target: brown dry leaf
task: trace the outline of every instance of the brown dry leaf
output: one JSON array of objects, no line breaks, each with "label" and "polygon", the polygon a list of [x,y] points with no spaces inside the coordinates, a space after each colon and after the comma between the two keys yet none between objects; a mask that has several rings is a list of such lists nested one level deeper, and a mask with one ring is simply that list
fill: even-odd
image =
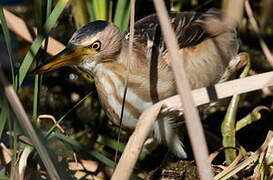
[{"label": "brown dry leaf", "polygon": [[90,172],[94,172],[98,169],[99,165],[99,163],[95,161],[87,160],[82,160],[79,162],[70,162],[69,165],[69,169],[72,170],[85,170]]}]

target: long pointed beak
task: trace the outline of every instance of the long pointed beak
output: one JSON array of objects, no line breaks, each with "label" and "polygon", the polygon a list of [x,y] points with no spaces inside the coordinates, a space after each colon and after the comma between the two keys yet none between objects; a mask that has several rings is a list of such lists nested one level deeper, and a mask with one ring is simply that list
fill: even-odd
[{"label": "long pointed beak", "polygon": [[68,47],[56,55],[50,58],[43,64],[35,68],[31,73],[36,74],[40,74],[54,70],[64,66],[73,65],[78,64],[83,61],[83,60],[89,53],[89,49],[85,48],[80,48]]}]

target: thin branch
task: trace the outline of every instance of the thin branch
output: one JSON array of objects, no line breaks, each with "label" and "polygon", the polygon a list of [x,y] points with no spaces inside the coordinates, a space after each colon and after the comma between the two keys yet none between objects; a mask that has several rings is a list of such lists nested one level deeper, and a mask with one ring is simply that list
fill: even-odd
[{"label": "thin branch", "polygon": [[167,10],[163,1],[164,0],[153,0],[155,7],[159,20],[163,34],[164,39],[166,43],[171,60],[171,64],[174,74],[177,88],[184,111],[186,125],[192,146],[193,152],[197,165],[199,173],[201,179],[205,180],[213,179],[212,171],[208,156],[208,151],[204,133],[202,128],[201,121],[197,109],[194,105],[194,102],[191,93],[191,88],[184,68],[183,61],[184,56],[179,53],[179,49],[176,37],[174,32],[169,22]]},{"label": "thin branch", "polygon": [[231,17],[236,20],[240,23],[242,19],[243,15],[244,5],[244,0],[229,0],[227,1],[228,3],[228,7],[225,8],[227,8],[226,11],[229,16],[230,17]]},{"label": "thin branch", "polygon": [[117,160],[120,136],[122,125],[122,123],[124,111],[126,99],[128,85],[129,73],[129,61],[131,60],[130,57],[132,57],[133,41],[134,34],[134,30],[135,6],[135,0],[131,0],[130,15],[130,29],[129,46],[129,50],[128,55],[129,53],[129,58],[127,59],[126,68],[125,82],[124,89],[122,104],[120,119],[119,125],[118,140],[117,146],[116,148],[115,159],[115,163],[117,163]]},{"label": "thin branch", "polygon": [[161,104],[157,104],[157,106],[153,106],[148,109],[144,112],[141,115],[138,121],[135,129],[129,140],[123,153],[117,166],[111,179],[114,180],[128,180],[133,170],[139,154],[142,148],[143,144],[149,133],[161,109]]},{"label": "thin branch", "polygon": [[259,28],[257,23],[254,17],[253,12],[250,5],[248,0],[245,0],[245,9],[248,16],[251,24],[255,33],[256,33],[261,47],[265,56],[267,60],[271,65],[273,68],[273,57],[268,47],[262,37],[261,37]]}]

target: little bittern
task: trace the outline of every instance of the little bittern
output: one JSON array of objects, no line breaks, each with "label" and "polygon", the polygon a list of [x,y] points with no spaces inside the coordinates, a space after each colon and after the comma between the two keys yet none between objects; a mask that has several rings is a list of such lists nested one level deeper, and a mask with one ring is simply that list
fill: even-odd
[{"label": "little bittern", "polygon": [[[128,87],[123,118],[122,127],[131,129],[135,128],[138,119],[140,115],[146,108],[163,99],[176,94],[176,87],[174,77],[170,65],[170,61],[166,47],[162,37],[158,19],[156,15],[151,15],[136,22],[133,46],[133,52],[131,57],[128,56],[129,32],[122,33],[112,22],[100,21],[91,22],[75,32],[64,50],[33,71],[36,73],[44,73],[66,65],[70,65],[85,73],[89,74],[94,78],[101,104],[107,115],[116,125],[119,125],[120,116],[126,76],[126,68],[129,68]],[[236,28],[236,23],[232,24],[226,23],[227,15],[217,10],[210,10],[204,13],[190,12],[170,13],[170,22],[176,34],[180,49],[180,53],[184,56],[184,66],[192,88],[198,88],[208,86],[218,82],[223,74],[230,60],[237,54],[238,48],[238,42]],[[163,117],[158,119],[153,128],[153,134],[158,141],[165,144],[179,157],[185,158],[186,154],[179,133],[181,126],[181,117],[174,116],[171,112]],[[128,67],[126,67],[128,59],[129,61]]]}]

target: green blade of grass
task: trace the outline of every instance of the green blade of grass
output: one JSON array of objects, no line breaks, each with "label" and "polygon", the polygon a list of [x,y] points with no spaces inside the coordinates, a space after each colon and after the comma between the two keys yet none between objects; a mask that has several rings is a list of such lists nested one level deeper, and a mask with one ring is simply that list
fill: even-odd
[{"label": "green blade of grass", "polygon": [[103,20],[107,21],[108,19],[108,0],[93,0],[94,9],[96,20]]},{"label": "green blade of grass", "polygon": [[[34,87],[33,102],[33,107],[32,118],[36,125],[37,116],[38,114],[38,110],[39,92],[39,82],[40,80],[39,75],[35,75]],[[41,32],[42,24],[42,1],[40,0],[35,0],[34,4],[35,6],[35,19],[37,28],[39,33]],[[37,63],[38,65],[38,62]]]},{"label": "green blade of grass", "polygon": [[114,23],[116,25],[123,31],[125,31],[128,27],[129,23],[130,11],[130,5],[128,0],[118,0],[117,5],[115,10]]},{"label": "green blade of grass", "polygon": [[60,16],[68,2],[68,0],[59,0],[54,9],[48,18],[43,26],[41,34],[38,34],[31,46],[30,49],[25,57],[23,62],[20,67],[19,72],[18,78],[19,78],[19,85],[20,87],[27,73],[29,68],[33,61],[34,56],[36,55],[42,43],[46,36],[56,23],[57,20],[59,16]]},{"label": "green blade of grass", "polygon": [[15,84],[15,76],[14,65],[14,61],[11,45],[10,33],[9,32],[6,21],[3,11],[3,8],[0,0],[0,16],[1,24],[5,40],[9,56],[10,66],[12,78],[12,82],[14,86]]},{"label": "green blade of grass", "polygon": [[122,26],[120,27],[121,31],[126,31],[127,30],[129,26],[130,16],[130,4],[128,4],[128,7],[126,9],[124,19],[122,23]]},{"label": "green blade of grass", "polygon": [[94,9],[93,0],[86,0],[86,4],[88,12],[90,18],[89,21],[95,21],[96,18],[95,15]]},{"label": "green blade of grass", "polygon": [[40,83],[40,79],[39,75],[35,75],[34,87],[33,102],[33,106],[32,119],[35,124],[39,126],[37,123],[38,109],[39,93]]},{"label": "green blade of grass", "polygon": [[[40,90],[42,83],[43,76],[42,74],[40,75],[35,75],[34,89],[33,106],[33,120],[37,126],[38,128],[40,125],[38,120],[37,122],[38,112],[39,100],[40,94]],[[50,16],[52,4],[52,0],[48,0],[47,3],[46,14],[46,18],[48,18]],[[37,18],[39,22],[37,22],[38,31],[39,33],[42,26],[38,24],[41,20],[42,23],[42,14],[39,14],[40,16],[40,18]],[[47,50],[48,44],[48,36],[45,40],[44,52],[48,51]],[[37,3],[37,5],[40,5],[40,3]],[[40,7],[36,8],[39,9],[39,8]],[[38,16],[38,14],[36,15]],[[43,57],[45,57],[44,55]]]},{"label": "green blade of grass", "polygon": [[35,0],[35,4],[34,2],[35,8],[35,15],[36,25],[38,29],[38,31],[39,33],[42,27],[42,1],[40,0]]},{"label": "green blade of grass", "polygon": [[56,137],[71,145],[77,149],[79,150],[83,149],[82,145],[77,141],[69,137],[57,132],[53,132],[49,137],[49,139],[53,137]]},{"label": "green blade of grass", "polygon": [[1,108],[0,121],[0,139],[2,139],[2,134],[6,123],[8,111],[8,107],[7,103],[4,99],[2,95],[1,94],[0,101],[1,106],[2,104]]},{"label": "green blade of grass", "polygon": [[[35,76],[34,86],[33,103],[33,112],[32,118],[35,124],[39,127],[39,125],[37,121],[38,111],[39,101],[39,97],[40,89],[42,81],[42,75],[38,75],[40,74],[36,75]],[[35,14],[36,24],[38,31],[38,33],[40,33],[42,29],[42,17],[43,19],[42,10],[42,1],[40,0],[35,0]],[[46,38],[45,45],[45,53],[46,51],[48,42],[48,38]],[[48,9],[50,8],[47,7],[47,17],[49,16],[50,10],[48,13]],[[51,6],[50,2],[47,2],[47,6]],[[36,63],[38,66],[38,61]]]},{"label": "green blade of grass", "polygon": [[[52,0],[47,0],[47,4],[46,15],[47,19],[50,15],[52,6]],[[48,38],[46,38],[45,43],[45,49],[47,49],[48,43]]]},{"label": "green blade of grass", "polygon": [[110,167],[115,168],[115,164],[114,161],[111,160],[102,154],[95,150],[90,150],[92,151],[88,151],[88,154],[95,158],[101,162],[102,162]]},{"label": "green blade of grass", "polygon": [[118,27],[120,27],[122,23],[122,21],[125,9],[126,9],[128,1],[126,0],[118,0],[115,11],[114,22]]}]

